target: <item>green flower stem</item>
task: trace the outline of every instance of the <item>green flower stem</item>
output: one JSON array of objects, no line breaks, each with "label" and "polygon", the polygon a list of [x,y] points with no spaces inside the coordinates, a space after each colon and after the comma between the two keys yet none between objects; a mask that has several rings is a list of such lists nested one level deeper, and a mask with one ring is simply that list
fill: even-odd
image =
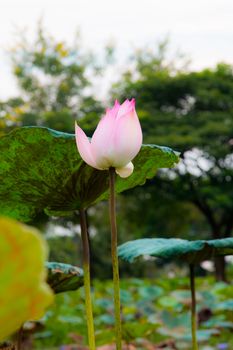
[{"label": "green flower stem", "polygon": [[111,246],[112,260],[113,274],[114,294],[114,298],[115,320],[116,342],[116,350],[121,350],[122,348],[121,320],[121,312],[120,297],[119,274],[118,258],[117,251],[117,234],[116,215],[116,211],[115,204],[116,206],[115,193],[115,169],[110,167],[109,172],[109,182],[110,192],[109,207],[109,211],[111,227]]},{"label": "green flower stem", "polygon": [[90,257],[89,244],[87,226],[86,213],[84,209],[80,209],[79,213],[80,213],[81,235],[82,239],[83,251],[83,259],[84,279],[85,299],[86,309],[86,313],[88,333],[88,341],[90,350],[95,350],[95,337],[94,326],[91,295],[90,278]]},{"label": "green flower stem", "polygon": [[195,284],[194,265],[192,264],[191,263],[189,267],[190,269],[190,285],[192,302],[191,311],[191,316],[192,334],[192,349],[194,350],[198,350],[197,335],[197,327],[196,308],[196,301]]}]

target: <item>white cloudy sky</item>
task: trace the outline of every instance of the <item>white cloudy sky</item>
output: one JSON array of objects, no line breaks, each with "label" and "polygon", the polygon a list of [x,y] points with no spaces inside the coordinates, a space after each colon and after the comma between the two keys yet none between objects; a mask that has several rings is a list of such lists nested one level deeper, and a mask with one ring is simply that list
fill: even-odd
[{"label": "white cloudy sky", "polygon": [[125,52],[131,47],[138,47],[151,44],[167,35],[170,36],[172,47],[180,49],[192,58],[192,68],[197,69],[207,66],[212,66],[219,61],[233,62],[233,0],[119,0],[115,1],[107,0],[0,0],[0,98],[4,98],[12,95],[17,91],[14,81],[11,76],[9,63],[5,50],[14,43],[16,28],[27,28],[28,36],[33,37],[38,19],[42,16],[45,27],[56,37],[63,40],[71,40],[77,28],[81,29],[83,44],[94,50],[104,46],[109,40],[114,40],[118,47],[121,54]]}]

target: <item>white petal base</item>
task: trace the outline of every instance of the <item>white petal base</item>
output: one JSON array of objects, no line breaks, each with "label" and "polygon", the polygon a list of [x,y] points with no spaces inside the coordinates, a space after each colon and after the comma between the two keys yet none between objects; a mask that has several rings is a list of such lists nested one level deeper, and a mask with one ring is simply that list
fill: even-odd
[{"label": "white petal base", "polygon": [[132,162],[129,162],[125,167],[117,168],[116,167],[116,172],[120,177],[125,178],[129,177],[133,172],[134,168],[134,166]]}]

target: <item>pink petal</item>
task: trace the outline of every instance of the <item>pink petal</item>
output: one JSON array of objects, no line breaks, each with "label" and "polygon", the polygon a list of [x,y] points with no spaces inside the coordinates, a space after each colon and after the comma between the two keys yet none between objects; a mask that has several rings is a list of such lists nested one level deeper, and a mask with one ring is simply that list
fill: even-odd
[{"label": "pink petal", "polygon": [[124,178],[128,177],[133,173],[134,167],[133,163],[131,162],[130,162],[125,166],[120,168],[116,168],[116,172],[120,177]]},{"label": "pink petal", "polygon": [[91,149],[91,145],[89,140],[86,135],[80,127],[75,122],[75,134],[77,147],[80,154],[83,160],[89,165],[93,167],[98,169],[94,158]]},{"label": "pink petal", "polygon": [[118,112],[117,119],[131,112],[135,109],[135,99],[133,99],[130,101],[127,99],[120,107]]},{"label": "pink petal", "polygon": [[114,155],[114,164],[111,166],[119,167],[124,166],[128,163],[136,156],[140,149],[142,144],[142,132],[138,117],[134,108],[131,112],[117,119],[116,128],[115,128],[113,144],[114,143],[112,152]]},{"label": "pink petal", "polygon": [[112,109],[107,109],[104,117],[100,121],[93,135],[91,142],[91,148],[97,164],[100,168],[105,169],[109,168],[111,165],[109,162],[109,153],[110,155],[113,143],[113,139],[116,126],[116,119],[120,106],[117,100],[114,106]]}]

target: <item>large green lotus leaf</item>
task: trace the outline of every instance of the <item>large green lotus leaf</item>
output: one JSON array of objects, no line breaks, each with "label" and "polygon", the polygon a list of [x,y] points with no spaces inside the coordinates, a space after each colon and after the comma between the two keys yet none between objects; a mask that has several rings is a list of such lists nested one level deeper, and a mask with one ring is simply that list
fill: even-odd
[{"label": "large green lotus leaf", "polygon": [[77,290],[79,288],[83,286],[83,270],[75,266],[68,264],[61,263],[55,262],[48,262],[47,261],[46,266],[48,270],[47,283],[48,283],[55,293],[59,293],[67,291]]},{"label": "large green lotus leaf", "polygon": [[[29,221],[39,213],[45,210],[48,215],[62,216],[80,208],[85,208],[99,201],[108,197],[108,171],[97,171],[83,162],[77,150],[74,135],[64,133],[41,127],[24,127],[15,130],[0,139],[0,213],[20,220],[25,222]],[[154,177],[157,169],[173,167],[178,160],[178,154],[169,148],[152,145],[144,145],[134,161],[135,169],[134,173],[126,179],[117,178],[116,189],[118,193],[144,183],[148,179]]]},{"label": "large green lotus leaf", "polygon": [[45,242],[36,229],[30,228],[11,219],[1,217],[0,220],[0,312],[0,341],[4,339],[19,328],[26,321],[32,319],[37,319],[43,316],[45,309],[53,300],[53,292],[45,282],[46,276],[46,269],[44,268],[45,260],[47,257],[47,247]]},{"label": "large green lotus leaf", "polygon": [[118,247],[118,253],[119,257],[131,262],[136,258],[143,255],[147,255],[169,260],[174,259],[181,259],[186,262],[190,264],[195,264],[207,259],[211,259],[213,257],[217,255],[233,255],[233,238],[220,239],[214,240],[203,240],[191,241],[180,239],[159,239],[141,239],[128,242]]}]

